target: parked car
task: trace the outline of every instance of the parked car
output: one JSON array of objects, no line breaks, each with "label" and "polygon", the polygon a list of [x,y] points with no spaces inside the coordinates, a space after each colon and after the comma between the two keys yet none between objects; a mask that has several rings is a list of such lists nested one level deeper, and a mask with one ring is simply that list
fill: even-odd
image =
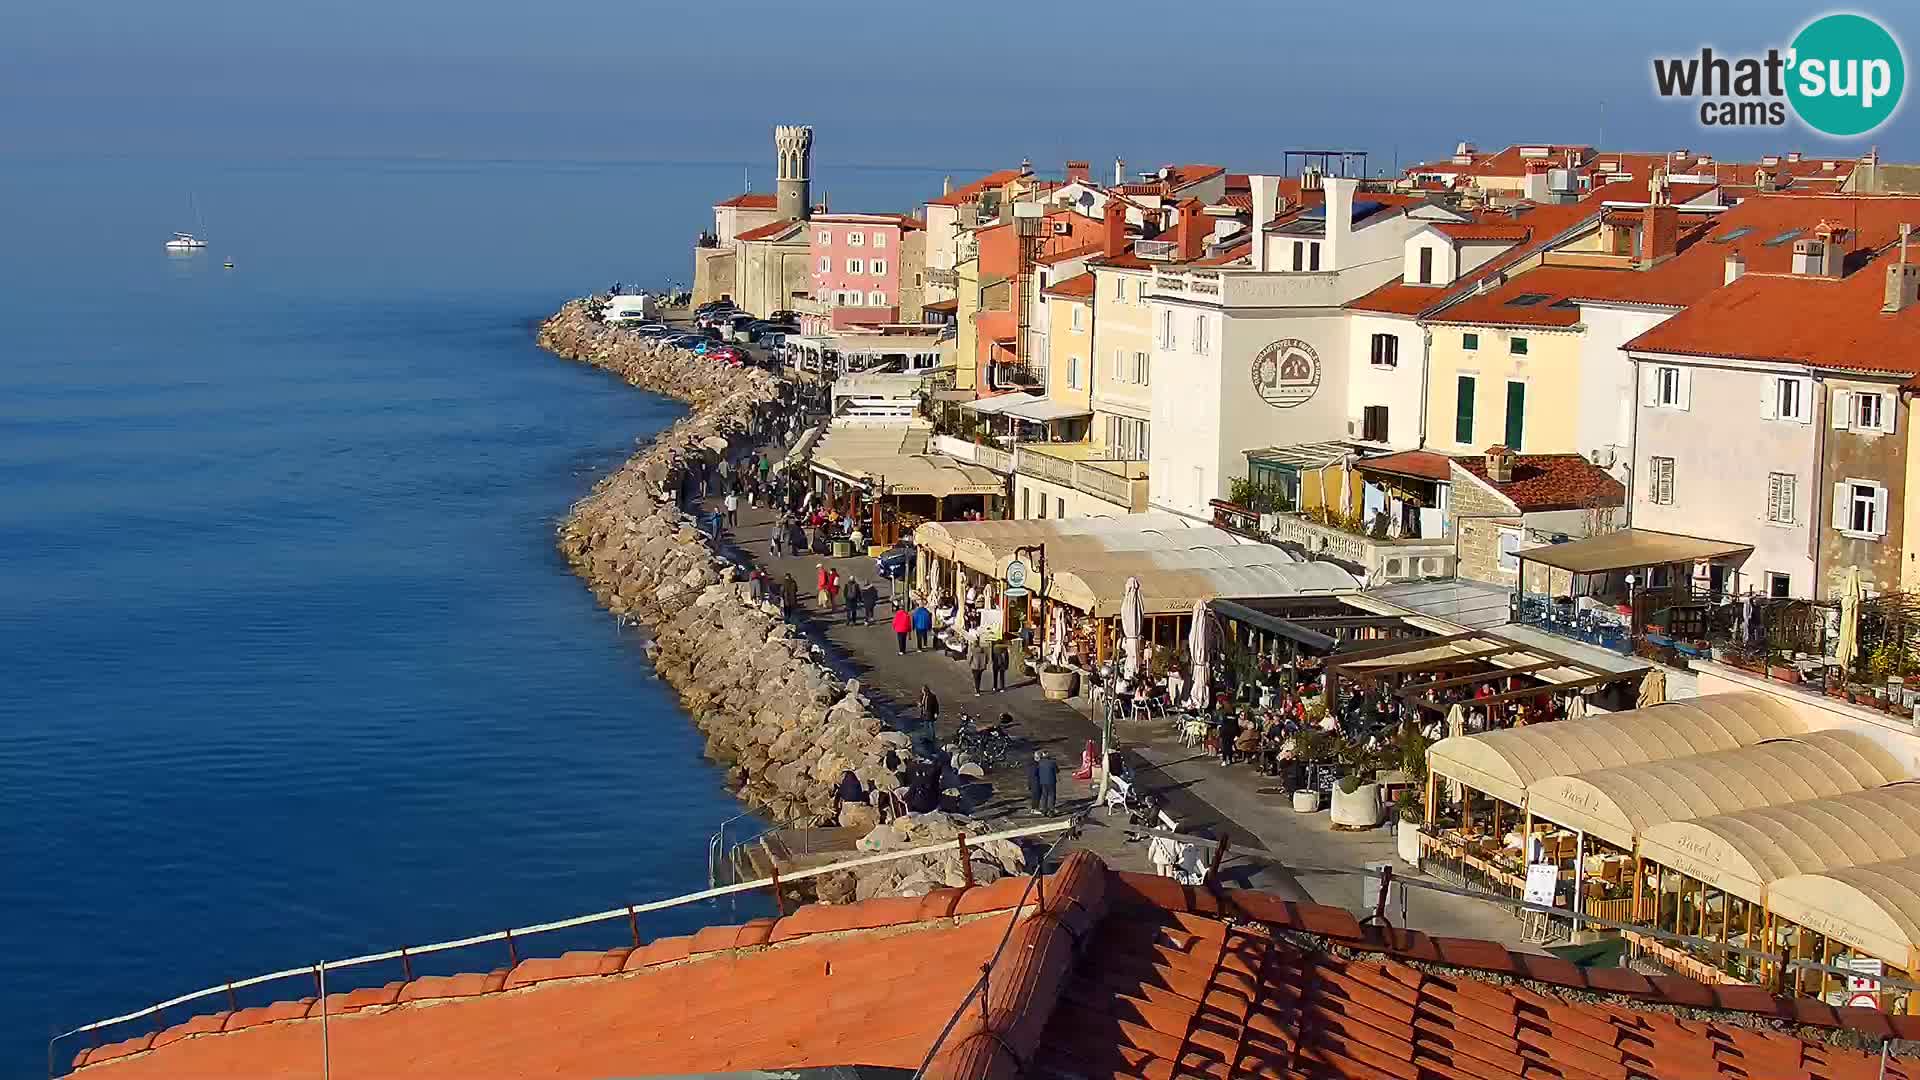
[{"label": "parked car", "polygon": [[670,340],[669,344],[677,348],[688,350],[703,350],[708,343],[708,339],[701,335],[693,334],[682,334]]},{"label": "parked car", "polygon": [[671,335],[678,332],[668,325],[657,323],[647,323],[633,328],[636,333],[645,337],[657,337],[665,335]]},{"label": "parked car", "polygon": [[875,559],[876,572],[880,578],[891,580],[904,580],[910,572],[915,560],[915,549],[911,542],[902,542],[886,551]]},{"label": "parked car", "polygon": [[768,321],[777,323],[798,324],[799,312],[784,309],[775,311],[769,314]]},{"label": "parked car", "polygon": [[741,349],[728,345],[714,345],[704,352],[708,359],[727,364],[734,367],[741,367],[745,366],[749,358],[748,354]]},{"label": "parked car", "polygon": [[723,338],[730,341],[741,342],[748,340],[746,333],[746,328],[758,321],[754,316],[744,313],[736,313],[718,325],[722,332]]},{"label": "parked car", "polygon": [[733,309],[737,306],[729,299],[720,299],[706,302],[698,306],[695,310],[696,315],[706,314],[713,311],[724,309]]}]

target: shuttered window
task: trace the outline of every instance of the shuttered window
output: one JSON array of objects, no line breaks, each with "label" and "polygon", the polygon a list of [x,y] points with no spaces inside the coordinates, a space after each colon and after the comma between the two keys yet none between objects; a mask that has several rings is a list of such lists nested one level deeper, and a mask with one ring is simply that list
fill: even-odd
[{"label": "shuttered window", "polygon": [[1796,520],[1796,477],[1791,473],[1769,473],[1767,493],[1767,521],[1778,524],[1793,524]]},{"label": "shuttered window", "polygon": [[1516,453],[1522,451],[1522,439],[1524,431],[1526,386],[1523,382],[1509,381],[1507,388],[1507,393],[1505,433],[1505,446]]},{"label": "shuttered window", "polygon": [[1455,438],[1456,444],[1471,445],[1474,439],[1474,415],[1477,384],[1476,379],[1470,376],[1459,376],[1457,382],[1457,396]]},{"label": "shuttered window", "polygon": [[1674,500],[1675,462],[1672,457],[1654,457],[1650,459],[1649,496],[1651,502],[1660,505],[1672,505]]}]

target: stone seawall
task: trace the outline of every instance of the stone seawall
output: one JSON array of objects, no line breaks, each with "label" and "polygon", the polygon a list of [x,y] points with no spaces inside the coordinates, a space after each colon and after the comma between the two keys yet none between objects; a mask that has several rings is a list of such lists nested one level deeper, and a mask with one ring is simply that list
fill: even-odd
[{"label": "stone seawall", "polygon": [[617,373],[635,387],[681,400],[692,410],[594,487],[559,526],[559,547],[606,608],[650,627],[658,648],[654,663],[707,739],[707,755],[729,766],[728,781],[745,804],[786,825],[832,824],[834,817],[833,787],[851,769],[867,784],[892,782],[882,766],[887,748],[910,743],[881,720],[853,682],[843,689],[811,656],[809,644],[770,605],[754,603],[735,569],[671,503],[658,500],[659,483],[692,456],[747,443],[755,410],[775,407],[782,392],[777,378],[761,369],[728,367],[602,324],[575,300],[541,326],[538,341],[552,352]]}]

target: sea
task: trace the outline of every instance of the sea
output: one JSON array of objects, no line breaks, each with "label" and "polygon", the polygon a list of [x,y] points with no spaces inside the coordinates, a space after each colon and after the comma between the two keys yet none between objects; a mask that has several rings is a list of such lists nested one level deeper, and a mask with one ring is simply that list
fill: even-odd
[{"label": "sea", "polygon": [[[0,204],[11,208],[0,263],[0,972],[0,1077],[45,1075],[50,1035],[251,975],[554,920],[706,888],[709,837],[740,812],[669,691],[647,668],[638,632],[609,618],[556,553],[553,530],[572,502],[683,409],[535,347],[535,325],[565,299],[620,282],[654,289],[691,283],[690,244],[718,199],[773,180],[763,164],[612,161],[126,158],[0,159]],[[906,210],[939,191],[944,170],[820,165],[815,180],[845,209]],[[413,974],[496,969],[518,957],[629,943],[627,920],[412,959]],[[762,913],[766,900],[751,897],[651,913],[637,921],[648,939]],[[109,1042],[227,1006],[224,993],[100,1033]],[[402,978],[397,961],[329,973],[329,992]],[[314,994],[304,974],[237,992],[240,1006]],[[162,250],[173,229],[199,231],[210,246],[188,257]],[[57,1044],[58,1070],[92,1035]],[[737,840],[762,825],[748,817],[727,826]]]}]

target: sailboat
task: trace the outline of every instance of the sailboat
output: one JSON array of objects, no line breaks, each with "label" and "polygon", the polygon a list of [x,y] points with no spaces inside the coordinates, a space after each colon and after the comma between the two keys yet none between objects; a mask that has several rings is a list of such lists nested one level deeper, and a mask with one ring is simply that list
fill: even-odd
[{"label": "sailboat", "polygon": [[[173,236],[164,246],[169,253],[183,253],[197,251],[207,247],[206,242],[193,233],[176,231]],[[196,229],[203,227],[196,196],[190,196],[195,221]]]}]

